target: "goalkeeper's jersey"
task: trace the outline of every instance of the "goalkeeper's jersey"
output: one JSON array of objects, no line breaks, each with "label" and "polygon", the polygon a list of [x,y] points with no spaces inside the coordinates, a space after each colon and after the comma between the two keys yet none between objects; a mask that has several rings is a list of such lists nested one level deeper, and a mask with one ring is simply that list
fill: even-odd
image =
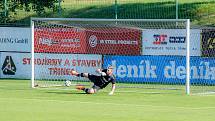
[{"label": "goalkeeper's jersey", "polygon": [[[89,79],[97,86],[101,88],[101,89],[106,87],[109,83],[115,84],[116,82],[114,76],[109,76],[106,74],[107,75],[102,76],[104,75],[99,76],[93,75],[89,75]],[[104,70],[101,71],[104,72],[106,73],[107,71],[107,69],[104,69]]]}]

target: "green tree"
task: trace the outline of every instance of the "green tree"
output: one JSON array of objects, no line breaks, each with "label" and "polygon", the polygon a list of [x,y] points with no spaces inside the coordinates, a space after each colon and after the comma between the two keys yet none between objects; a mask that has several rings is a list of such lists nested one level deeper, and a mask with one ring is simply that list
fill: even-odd
[{"label": "green tree", "polygon": [[56,11],[58,7],[57,5],[58,5],[59,0],[1,0],[0,3],[0,16],[1,18],[0,23],[2,23],[9,22],[11,19],[13,14],[17,14],[18,9],[19,10],[23,10],[27,12],[33,11],[35,12],[40,16],[44,14],[45,14],[47,9],[54,11]]}]

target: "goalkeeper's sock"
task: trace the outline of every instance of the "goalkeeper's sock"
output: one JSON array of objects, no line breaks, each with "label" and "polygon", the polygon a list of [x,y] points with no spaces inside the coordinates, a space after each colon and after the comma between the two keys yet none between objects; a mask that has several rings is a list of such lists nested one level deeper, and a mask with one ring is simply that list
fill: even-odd
[{"label": "goalkeeper's sock", "polygon": [[90,93],[88,92],[89,90],[90,89],[86,88],[82,90],[88,94]]},{"label": "goalkeeper's sock", "polygon": [[84,77],[83,73],[81,73],[79,74],[75,75],[78,77]]}]

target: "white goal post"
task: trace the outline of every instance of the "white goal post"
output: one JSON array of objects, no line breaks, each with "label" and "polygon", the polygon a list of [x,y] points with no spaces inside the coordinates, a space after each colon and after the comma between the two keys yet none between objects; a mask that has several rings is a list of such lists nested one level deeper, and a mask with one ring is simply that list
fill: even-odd
[{"label": "white goal post", "polygon": [[190,21],[189,19],[113,19],[96,19],[74,18],[31,18],[32,50],[31,52],[32,56],[31,61],[32,69],[31,84],[32,88],[59,85],[63,85],[64,80],[77,80],[81,81],[83,79],[70,76],[69,72],[73,69],[81,71],[95,70],[97,67],[104,68],[110,65],[115,65],[115,70],[116,80],[119,81],[120,85],[130,85],[133,87],[139,87],[146,84],[154,87],[155,85],[163,89],[160,85],[165,86],[164,88],[169,88],[179,85],[186,87],[186,94],[190,95],[190,71],[190,58],[194,52],[190,52],[192,46],[190,43],[191,34]]}]

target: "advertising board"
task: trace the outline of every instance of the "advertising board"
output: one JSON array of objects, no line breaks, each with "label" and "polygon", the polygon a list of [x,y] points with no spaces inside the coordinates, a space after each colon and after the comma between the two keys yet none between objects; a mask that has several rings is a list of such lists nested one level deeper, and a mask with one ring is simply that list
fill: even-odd
[{"label": "advertising board", "polygon": [[30,28],[26,28],[12,27],[0,27],[0,52],[30,52],[31,50],[31,33],[30,35],[31,30]]},{"label": "advertising board", "polygon": [[[185,56],[186,54],[186,29],[144,29],[142,33],[142,54],[145,55],[180,55]],[[201,30],[197,29],[192,29],[190,32],[190,55],[193,56],[199,56],[201,55],[200,44],[201,37],[200,34]]]},{"label": "advertising board", "polygon": [[[101,68],[102,63],[101,59],[101,55],[89,55],[81,54],[83,55],[71,54],[42,54],[39,53],[35,54],[35,78],[38,79],[76,79],[76,77],[70,75],[71,70],[76,70],[79,72],[86,72],[94,74],[96,74],[95,70],[99,68]],[[31,77],[31,55],[29,52],[28,54],[24,53],[13,53],[3,52],[5,53],[1,53],[1,70],[0,72],[1,78],[11,78],[30,79]]]},{"label": "advertising board", "polygon": [[215,29],[203,29],[202,32],[202,41],[201,39],[202,43],[202,56],[209,57],[215,57]]},{"label": "advertising board", "polygon": [[[105,56],[104,59],[104,66],[106,67],[110,65],[114,66],[115,68],[114,73],[116,76],[117,81],[122,82],[126,81],[127,82],[131,82],[135,83],[142,82],[140,83],[147,82],[173,84],[185,84],[186,76],[186,58],[183,56]],[[205,58],[194,56],[195,57],[191,57],[190,63],[190,67],[191,83],[196,83],[215,84],[215,58]]]}]

